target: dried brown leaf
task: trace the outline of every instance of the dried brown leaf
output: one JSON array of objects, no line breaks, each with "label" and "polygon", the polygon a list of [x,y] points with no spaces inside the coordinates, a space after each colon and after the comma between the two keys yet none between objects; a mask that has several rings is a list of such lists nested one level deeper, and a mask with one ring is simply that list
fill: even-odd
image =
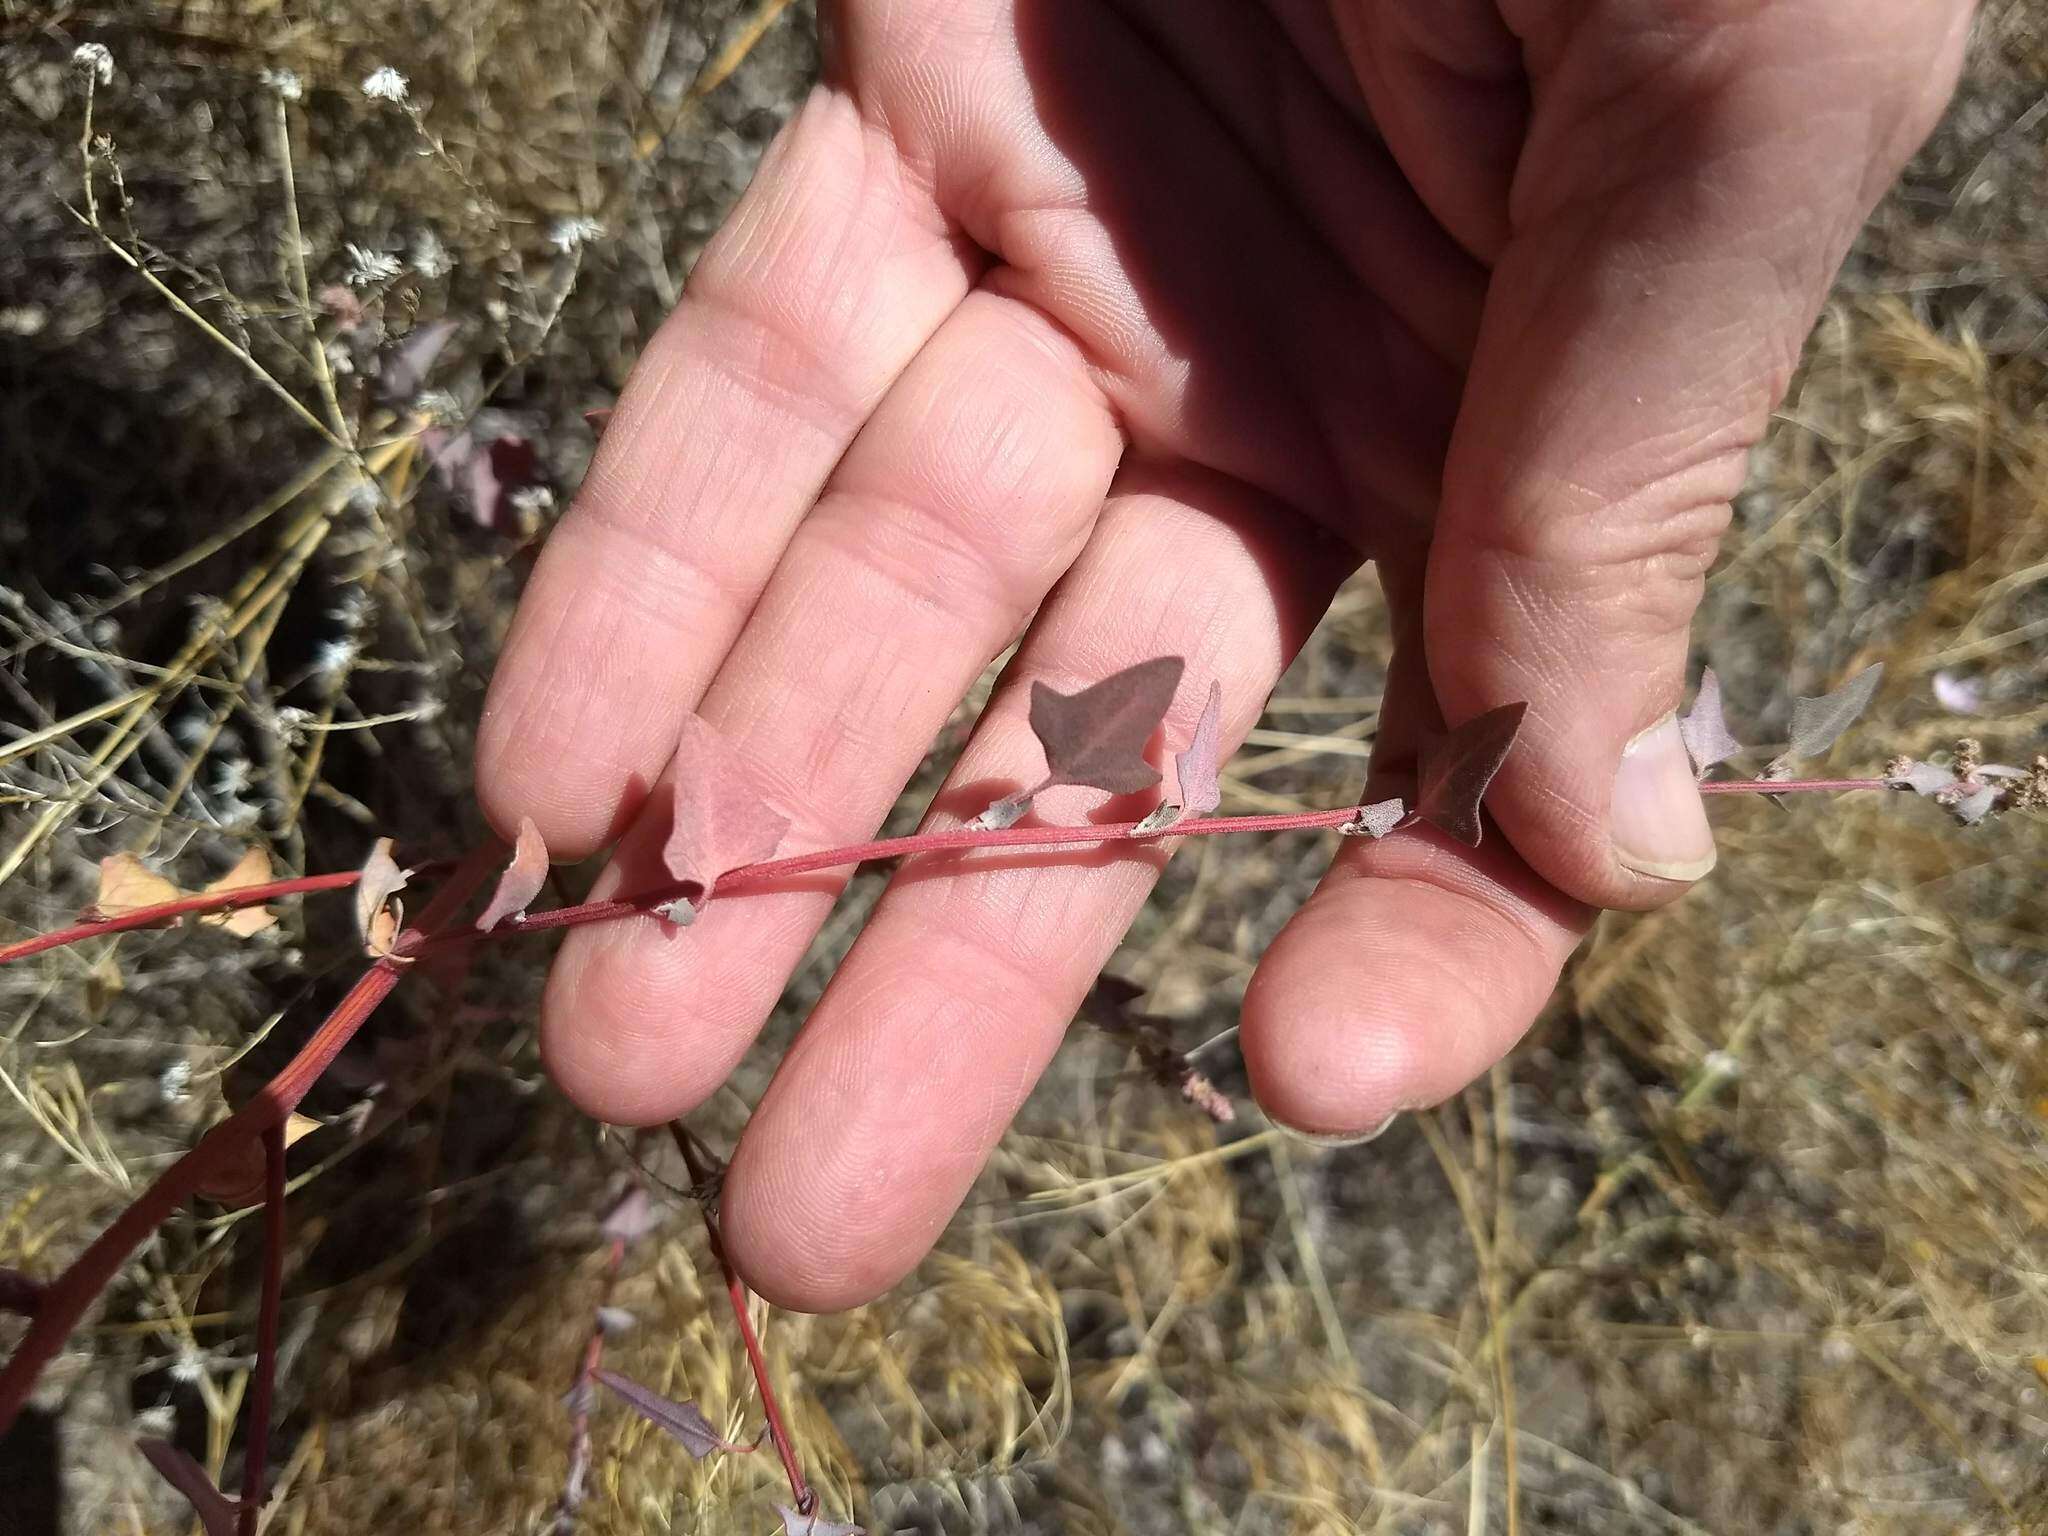
[{"label": "dried brown leaf", "polygon": [[[272,862],[266,850],[252,845],[230,870],[203,888],[206,894],[226,893],[268,883],[275,878]],[[275,915],[267,906],[251,906],[228,911],[205,914],[199,919],[203,924],[225,928],[232,935],[245,938],[274,926],[277,920]]]},{"label": "dried brown leaf", "polygon": [[361,876],[356,889],[355,910],[358,927],[367,953],[375,959],[389,954],[401,929],[403,912],[402,904],[395,900],[395,893],[407,886],[411,871],[400,868],[391,856],[392,838],[378,838],[361,869]]},{"label": "dried brown leaf", "polygon": [[183,893],[170,880],[148,869],[134,853],[122,852],[101,859],[98,887],[90,912],[101,918],[115,918],[175,900]]}]

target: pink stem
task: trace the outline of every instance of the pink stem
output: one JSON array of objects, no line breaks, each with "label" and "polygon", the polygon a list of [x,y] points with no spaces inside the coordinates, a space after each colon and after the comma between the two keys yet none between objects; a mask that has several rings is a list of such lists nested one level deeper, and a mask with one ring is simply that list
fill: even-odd
[{"label": "pink stem", "polygon": [[1759,794],[1770,795],[1790,793],[1836,793],[1891,788],[1889,782],[1881,778],[1859,778],[1855,779],[1759,780],[1722,780],[1702,782],[1699,786],[1701,794]]},{"label": "pink stem", "polygon": [[270,1125],[261,1133],[265,1158],[264,1257],[258,1324],[258,1355],[248,1423],[243,1486],[238,1519],[239,1536],[255,1536],[258,1516],[264,1499],[270,1423],[273,1409],[286,1228],[286,1148],[282,1125]]},{"label": "pink stem", "polygon": [[[719,1228],[707,1199],[700,1199],[700,1209],[712,1254],[721,1269],[736,1322],[763,1407],[769,1434],[789,1482],[796,1510],[806,1516],[813,1514],[818,1500],[804,1478],[793,1441],[785,1426],[762,1348],[750,1318],[745,1285],[724,1250]],[[670,1131],[695,1185],[702,1189],[710,1185],[712,1170],[701,1160],[684,1125],[671,1121]]]},{"label": "pink stem", "polygon": [[8,1431],[41,1374],[97,1296],[109,1285],[137,1247],[220,1170],[236,1167],[249,1138],[280,1129],[317,1078],[406,973],[407,961],[425,947],[428,936],[462,905],[504,854],[494,839],[467,856],[399,940],[393,954],[378,961],[362,975],[294,1059],[245,1105],[213,1128],[168,1169],[54,1280],[44,1286],[28,1331],[0,1374],[0,1437]]},{"label": "pink stem", "polygon": [[289,896],[343,889],[358,883],[360,871],[297,876],[221,892],[195,893],[113,917],[87,920],[0,947],[0,965],[102,935],[150,927],[187,915],[234,910]]}]

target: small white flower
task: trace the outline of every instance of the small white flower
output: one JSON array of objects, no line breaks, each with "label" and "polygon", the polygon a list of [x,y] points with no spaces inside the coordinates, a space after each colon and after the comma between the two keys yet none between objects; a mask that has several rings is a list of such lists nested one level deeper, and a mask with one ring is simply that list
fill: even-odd
[{"label": "small white flower", "polygon": [[253,779],[253,767],[247,759],[237,757],[227,759],[220,764],[216,781],[216,794],[226,797],[238,797],[251,786]]},{"label": "small white flower", "polygon": [[303,95],[303,82],[296,72],[287,68],[274,69],[266,68],[262,72],[262,78],[285,102],[299,102]]},{"label": "small white flower", "polygon": [[312,711],[296,706],[281,706],[273,712],[272,725],[277,734],[289,744],[296,744],[304,735],[303,728],[314,719]]},{"label": "small white flower", "polygon": [[402,269],[402,263],[394,256],[350,243],[344,246],[350,260],[349,284],[359,287],[367,287],[396,277]]},{"label": "small white flower", "polygon": [[439,236],[430,228],[423,228],[416,237],[411,249],[412,267],[425,278],[432,279],[442,277],[452,270],[455,263]]},{"label": "small white flower", "polygon": [[329,612],[330,618],[352,633],[361,629],[374,615],[375,605],[369,594],[359,586],[351,586],[344,591],[334,607]]},{"label": "small white flower", "polygon": [[1702,1062],[1703,1071],[1708,1077],[1724,1080],[1733,1079],[1741,1076],[1742,1066],[1740,1058],[1725,1050],[1716,1049],[1707,1053]]},{"label": "small white flower", "polygon": [[419,392],[414,398],[413,409],[433,421],[453,424],[463,419],[464,412],[460,400],[452,393],[443,389],[430,389]]},{"label": "small white flower", "polygon": [[77,46],[72,55],[72,66],[103,85],[110,83],[114,74],[114,60],[109,50],[102,43],[88,42]]},{"label": "small white flower", "polygon": [[360,643],[351,636],[327,641],[320,646],[315,658],[314,669],[316,674],[330,680],[339,678],[353,665],[360,653]]},{"label": "small white flower", "polygon": [[338,377],[351,375],[357,370],[352,348],[337,337],[323,344],[323,349],[331,372]]},{"label": "small white flower", "polygon": [[522,487],[513,491],[509,499],[512,509],[524,518],[538,519],[554,509],[555,503],[554,493],[549,487],[540,485]]},{"label": "small white flower", "polygon": [[579,216],[557,218],[550,227],[549,240],[556,250],[565,254],[571,253],[586,243],[602,238],[605,233],[603,226],[592,217]]},{"label": "small white flower", "polygon": [[409,84],[407,77],[391,66],[380,66],[361,82],[361,90],[367,99],[402,103],[407,99]]},{"label": "small white flower", "polygon": [[192,1073],[192,1066],[188,1060],[178,1059],[168,1064],[158,1076],[158,1089],[161,1101],[166,1104],[178,1103],[185,1097]]},{"label": "small white flower", "polygon": [[359,514],[365,514],[375,511],[381,504],[383,498],[375,481],[365,478],[357,481],[350,490],[346,504],[348,509]]}]

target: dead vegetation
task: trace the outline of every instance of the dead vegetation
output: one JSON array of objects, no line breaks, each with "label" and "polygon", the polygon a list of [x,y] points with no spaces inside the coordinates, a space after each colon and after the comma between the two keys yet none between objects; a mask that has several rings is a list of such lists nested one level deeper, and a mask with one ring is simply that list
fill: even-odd
[{"label": "dead vegetation", "polygon": [[[1677,909],[1604,922],[1526,1047],[1455,1103],[1339,1153],[1205,1121],[1102,1035],[1079,1029],[934,1259],[891,1298],[843,1318],[769,1318],[767,1341],[815,1481],[877,1529],[1610,1532],[2048,1530],[2048,969],[2039,818],[1962,831],[1908,796],[1717,805],[1722,867]],[[470,7],[157,5],[0,13],[0,147],[25,180],[0,247],[0,691],[0,935],[52,926],[90,898],[97,859],[125,848],[195,888],[262,843],[284,868],[352,868],[377,831],[438,847],[475,827],[465,788],[469,725],[526,558],[554,512],[537,494],[486,519],[431,470],[429,432],[465,422],[533,445],[537,487],[573,488],[589,430],[814,61],[802,5],[487,2]],[[1696,634],[1752,737],[1782,731],[1784,699],[1885,660],[1878,706],[1836,754],[1863,769],[1974,735],[2009,761],[2040,751],[2048,712],[2048,121],[2040,110],[2048,42],[2032,6],[1985,14],[1964,99],[1861,244],[1754,476]],[[621,1181],[687,1182],[666,1147],[599,1135],[540,1082],[530,1030],[540,953],[499,945],[454,1008],[402,1005],[341,1062],[294,1157],[279,1532],[540,1530],[568,1466],[567,1386],[604,1278],[596,1221]],[[312,901],[254,937],[187,927],[58,952],[0,974],[0,1264],[52,1269],[283,1055],[349,978],[348,914]],[[141,1424],[231,1466],[255,1290],[247,1220],[207,1206],[146,1249],[0,1455],[0,1485],[30,1531],[179,1531],[179,1509],[128,1446]],[[1223,1089],[1243,1092],[1228,1027],[1251,964],[1324,861],[1320,839],[1185,849],[1116,966]],[[1224,778],[1226,812],[1342,804],[1360,788],[1386,654],[1384,617],[1369,580],[1349,590]],[[631,1257],[613,1299],[637,1319],[608,1357],[750,1437],[759,1415],[695,1218],[682,1200]],[[616,1408],[599,1412],[586,1531],[771,1530],[778,1474],[768,1456],[699,1463]],[[875,894],[865,875],[795,984],[764,1048],[701,1124],[725,1141]],[[461,325],[426,381],[439,400],[379,401],[375,380],[410,337],[445,317]],[[359,82],[386,63],[409,76],[407,104],[365,100]],[[104,44],[115,73],[89,90],[72,50]],[[352,247],[400,266],[367,282]]]}]

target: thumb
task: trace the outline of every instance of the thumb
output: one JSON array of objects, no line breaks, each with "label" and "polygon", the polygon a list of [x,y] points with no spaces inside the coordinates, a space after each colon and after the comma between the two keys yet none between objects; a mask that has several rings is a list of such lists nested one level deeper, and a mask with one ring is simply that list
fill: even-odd
[{"label": "thumb", "polygon": [[[1567,895],[1602,906],[1653,906],[1712,868],[1713,840],[1673,714],[1683,688],[1690,624],[1751,449],[1788,384],[1802,341],[1853,234],[1930,123],[1954,76],[1966,12],[1916,1],[1875,6],[1899,16],[1897,59],[1842,7],[1749,7],[1755,22],[1716,34],[1717,67],[1643,59],[1646,39],[1572,35],[1551,52],[1531,46],[1532,112],[1514,187],[1511,229],[1496,266],[1446,471],[1424,590],[1424,638],[1431,684],[1452,723],[1508,701],[1529,702],[1523,734],[1488,804],[1523,858]],[[1777,33],[1793,12],[1807,24],[1789,37]],[[1832,12],[1832,36],[1814,20]]]}]

